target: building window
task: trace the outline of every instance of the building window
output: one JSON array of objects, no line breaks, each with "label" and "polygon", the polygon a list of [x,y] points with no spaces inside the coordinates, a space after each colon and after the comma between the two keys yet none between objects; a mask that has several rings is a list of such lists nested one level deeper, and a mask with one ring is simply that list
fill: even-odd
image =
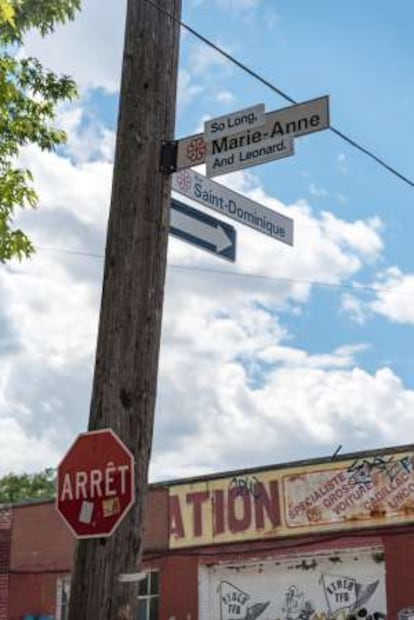
[{"label": "building window", "polygon": [[58,578],[57,583],[56,620],[67,620],[68,616],[69,608],[70,584],[70,574],[62,577]]},{"label": "building window", "polygon": [[137,620],[158,620],[159,586],[159,571],[149,571],[145,579],[142,580],[139,585],[139,602],[137,616]]},{"label": "building window", "polygon": [[[149,571],[144,579],[139,584],[139,597],[137,616],[137,620],[158,620],[159,584],[159,571]],[[70,575],[58,578],[57,583],[57,593],[56,616],[56,620],[67,620],[69,609],[70,587]]]}]

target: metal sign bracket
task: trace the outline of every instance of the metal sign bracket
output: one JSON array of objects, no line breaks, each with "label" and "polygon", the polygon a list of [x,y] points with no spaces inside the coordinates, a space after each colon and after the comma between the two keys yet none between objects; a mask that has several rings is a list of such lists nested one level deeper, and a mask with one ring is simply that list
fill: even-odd
[{"label": "metal sign bracket", "polygon": [[178,141],[174,140],[170,141],[163,141],[161,144],[160,171],[165,174],[170,174],[176,171],[177,167],[177,163]]}]

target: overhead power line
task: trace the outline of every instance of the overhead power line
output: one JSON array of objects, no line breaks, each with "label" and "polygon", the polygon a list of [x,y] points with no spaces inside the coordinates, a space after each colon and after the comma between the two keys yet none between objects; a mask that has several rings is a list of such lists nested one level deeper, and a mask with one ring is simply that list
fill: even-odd
[{"label": "overhead power line", "polygon": [[[157,5],[153,0],[145,0],[145,2],[179,23],[181,27],[225,58],[230,62],[242,70],[287,101],[292,104],[297,104],[299,102],[258,73],[206,37],[196,30],[181,20],[176,19],[170,12]],[[364,146],[335,127],[331,126],[328,128],[336,135],[350,145],[361,152],[382,167],[408,185],[414,188],[414,181],[409,178],[394,167],[388,164],[384,159],[377,155],[370,149]]]},{"label": "overhead power line", "polygon": [[[257,274],[246,272],[239,272],[222,269],[215,269],[207,267],[184,265],[169,263],[168,268],[184,271],[206,273],[221,276],[237,278],[248,278],[267,281],[284,282],[288,284],[301,284],[328,288],[352,290],[354,292],[360,292],[381,293],[394,294],[413,297],[414,293],[410,291],[393,290],[388,288],[383,288],[367,285],[360,283],[342,283],[307,279],[273,276],[265,274]],[[56,248],[52,247],[38,246],[38,250],[46,252],[53,252],[83,257],[103,259],[104,255],[95,253],[75,250]]]}]

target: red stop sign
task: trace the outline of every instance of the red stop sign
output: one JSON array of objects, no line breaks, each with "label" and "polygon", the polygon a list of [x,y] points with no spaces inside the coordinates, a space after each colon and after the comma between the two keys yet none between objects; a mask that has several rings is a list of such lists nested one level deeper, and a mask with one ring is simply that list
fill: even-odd
[{"label": "red stop sign", "polygon": [[56,508],[74,534],[78,538],[106,537],[111,535],[124,517],[134,502],[134,459],[132,454],[110,428],[81,434],[76,439],[57,468],[57,485]]}]

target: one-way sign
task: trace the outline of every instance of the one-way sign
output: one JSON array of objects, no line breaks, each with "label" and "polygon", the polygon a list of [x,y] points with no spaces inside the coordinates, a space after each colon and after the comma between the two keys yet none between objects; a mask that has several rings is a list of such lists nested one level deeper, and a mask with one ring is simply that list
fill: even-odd
[{"label": "one-way sign", "polygon": [[172,198],[171,200],[171,209],[170,232],[172,235],[196,246],[224,259],[234,262],[236,255],[236,232],[233,226],[208,215]]}]

